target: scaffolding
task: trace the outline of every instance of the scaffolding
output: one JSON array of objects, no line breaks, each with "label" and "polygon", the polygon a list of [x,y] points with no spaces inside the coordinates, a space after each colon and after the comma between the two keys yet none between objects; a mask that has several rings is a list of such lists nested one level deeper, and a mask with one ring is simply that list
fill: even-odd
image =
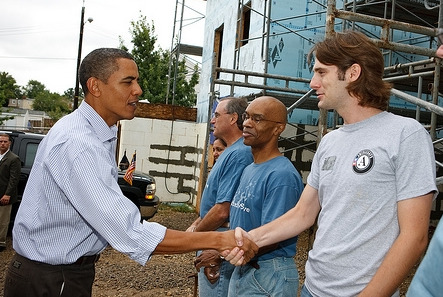
[{"label": "scaffolding", "polygon": [[[191,60],[191,64],[198,64],[199,62],[189,57],[189,55],[198,57],[202,57],[202,47],[193,45],[185,44],[182,43],[182,34],[185,27],[191,25],[204,19],[204,15],[189,6],[185,4],[185,0],[180,1],[176,0],[173,28],[171,41],[169,65],[168,64],[167,88],[165,102],[166,104],[170,103],[169,101],[171,98],[171,104],[174,104],[175,100],[175,93],[178,71],[178,67],[180,58],[183,58],[188,61]],[[185,12],[186,10],[194,12],[197,16],[185,19]],[[169,97],[171,80],[172,82],[172,98]],[[188,65],[189,71],[194,71]]]},{"label": "scaffolding", "polygon": [[[327,36],[334,33],[338,25],[343,30],[356,29],[365,32],[381,50],[389,64],[385,69],[385,79],[393,84],[392,95],[399,99],[414,105],[415,109],[390,107],[388,111],[417,119],[428,129],[435,147],[438,185],[443,184],[443,162],[443,138],[439,137],[443,124],[443,108],[439,106],[439,87],[442,82],[440,77],[441,59],[434,56],[438,44],[436,37],[442,24],[443,13],[441,9],[443,0],[362,0],[344,1],[343,7],[338,8],[335,0],[328,0],[323,10],[312,14],[326,14],[326,21],[324,27]],[[218,96],[216,86],[224,85],[230,88],[230,96],[234,96],[236,88],[249,88],[260,91],[250,94],[251,99],[263,95],[273,95],[281,100],[287,107],[289,113],[296,108],[309,109],[317,109],[317,99],[311,96],[314,90],[299,89],[291,87],[291,82],[310,82],[307,78],[283,76],[268,73],[266,68],[263,74],[239,69],[242,45],[256,37],[245,36],[242,28],[245,24],[242,18],[246,12],[259,14],[263,19],[263,28],[261,37],[263,64],[268,65],[269,53],[266,49],[269,44],[271,23],[285,27],[281,22],[285,19],[271,19],[271,0],[264,0],[263,11],[256,11],[251,5],[251,1],[238,0],[237,37],[232,69],[218,67],[216,58],[214,57],[211,77],[209,110]],[[327,111],[321,109],[316,131],[308,131],[301,127],[297,127],[297,134],[289,138],[281,138],[282,142],[294,144],[292,150],[308,150],[315,151],[316,145],[328,130],[326,122]],[[423,56],[420,60],[396,64],[392,57],[394,53],[405,56],[416,55]],[[396,30],[414,33],[414,40],[393,41],[393,35]],[[373,36],[364,30],[363,24],[379,27],[380,36]],[[318,140],[311,142],[296,141],[305,134],[316,134]],[[314,29],[308,27],[301,30],[286,28],[288,34],[303,36],[303,31]],[[434,219],[441,216],[441,200],[438,199]],[[268,84],[269,79],[281,81],[284,87],[276,87]],[[423,40],[428,40],[428,47],[423,47]],[[336,120],[333,127],[337,126],[339,116],[335,115]],[[421,98],[424,93],[430,101]],[[257,78],[264,83],[256,84]],[[210,119],[211,109],[208,113]],[[411,92],[418,95],[413,96]]]},{"label": "scaffolding", "polygon": [[[321,27],[327,36],[339,30],[344,31],[349,29],[363,31],[381,49],[387,63],[384,79],[393,84],[392,96],[416,108],[405,108],[390,106],[389,111],[401,115],[415,118],[427,128],[434,143],[437,171],[437,185],[443,184],[443,139],[441,130],[443,126],[443,109],[439,104],[441,97],[439,87],[442,82],[440,74],[441,60],[435,56],[435,50],[440,43],[436,37],[443,26],[443,0],[343,0],[343,6],[338,8],[336,0],[312,0],[323,9],[314,12],[277,19],[271,18],[272,0],[263,0],[262,11],[254,10],[254,0],[238,0],[236,16],[236,37],[232,68],[219,68],[220,57],[216,52],[213,57],[209,90],[208,120],[211,118],[213,103],[220,95],[216,87],[225,86],[229,89],[229,95],[234,96],[238,88],[255,90],[249,94],[251,100],[257,96],[268,95],[277,97],[286,105],[289,113],[296,109],[318,110],[316,98],[312,96],[314,90],[293,87],[294,83],[300,82],[308,85],[310,78],[302,77],[292,77],[268,73],[270,29],[271,25],[279,26],[285,31],[279,34],[294,34],[313,44],[314,41],[304,36],[306,32],[319,29],[318,25],[295,29],[284,25],[285,20],[293,18],[325,16],[325,23]],[[298,133],[290,137],[281,138],[280,142],[285,144],[284,154],[290,156],[291,151],[307,151],[315,152],[317,144],[329,129],[333,129],[340,124],[339,115],[335,113],[333,127],[327,127],[327,111],[319,110],[320,115],[315,130],[307,129],[302,125],[292,124]],[[260,40],[264,72],[255,72],[240,69],[243,45],[253,40]],[[187,5],[177,0],[174,24],[179,24],[178,35],[174,32],[170,51],[177,56],[182,53],[202,53],[201,48],[181,44],[180,38],[183,25],[183,12]],[[254,14],[262,18],[261,36],[250,36],[248,18]],[[208,170],[209,137],[205,153],[201,168],[200,184],[205,184]],[[404,63],[397,63],[394,58],[395,54],[403,57],[418,56],[422,58]],[[413,33],[409,39],[395,41],[393,37],[397,31]],[[434,219],[443,215],[441,208],[441,199],[438,199],[433,214]],[[366,24],[378,28],[378,35],[365,29]],[[281,87],[270,84],[270,80],[280,82]],[[304,141],[306,135],[311,136],[310,141]],[[210,129],[209,122],[206,129],[209,135]],[[177,18],[180,11],[182,18]],[[170,79],[174,79],[170,73]]]}]

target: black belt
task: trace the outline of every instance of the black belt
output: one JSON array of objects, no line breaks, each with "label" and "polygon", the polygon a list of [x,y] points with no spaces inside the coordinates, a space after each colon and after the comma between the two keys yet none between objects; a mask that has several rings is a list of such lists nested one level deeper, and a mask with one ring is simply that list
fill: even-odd
[{"label": "black belt", "polygon": [[261,268],[260,267],[258,263],[258,260],[252,260],[247,263],[248,264],[254,268],[257,269]]},{"label": "black belt", "polygon": [[100,257],[100,254],[96,254],[98,255],[84,256],[83,256],[77,259],[72,265],[85,265],[94,263],[98,261]]}]

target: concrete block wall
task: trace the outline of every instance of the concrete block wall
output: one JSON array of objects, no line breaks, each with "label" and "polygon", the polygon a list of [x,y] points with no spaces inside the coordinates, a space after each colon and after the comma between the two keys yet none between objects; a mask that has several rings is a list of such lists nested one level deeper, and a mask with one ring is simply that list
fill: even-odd
[{"label": "concrete block wall", "polygon": [[[149,174],[156,179],[157,195],[162,202],[188,202],[196,206],[199,184],[200,170],[204,157],[204,150],[206,138],[206,124],[184,121],[175,121],[135,117],[133,120],[120,121],[120,135],[118,153],[118,161],[122,158],[125,150],[130,161],[135,150],[137,154],[136,170]],[[302,176],[305,183],[314,154],[308,150],[299,149],[283,154],[290,159]],[[304,133],[288,124],[282,136],[288,137]],[[298,137],[296,141],[301,144],[315,141],[315,137],[308,134]],[[294,145],[283,142],[279,144],[282,152]],[[306,126],[303,128],[315,133],[316,126]]]},{"label": "concrete block wall", "polygon": [[200,172],[200,166],[203,156],[203,148],[205,144],[206,124],[198,124],[194,122],[161,120],[157,119],[141,118],[136,117],[132,120],[120,121],[120,136],[118,152],[118,161],[122,158],[125,150],[130,161],[135,150],[137,153],[136,170],[146,173],[152,176],[156,179],[157,195],[162,202],[189,202],[195,204]]}]

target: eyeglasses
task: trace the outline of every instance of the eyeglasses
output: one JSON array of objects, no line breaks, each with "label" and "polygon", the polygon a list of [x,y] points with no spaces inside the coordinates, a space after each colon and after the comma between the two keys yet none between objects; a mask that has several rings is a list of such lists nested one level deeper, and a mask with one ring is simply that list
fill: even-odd
[{"label": "eyeglasses", "polygon": [[262,115],[256,114],[250,115],[247,113],[243,113],[242,116],[242,120],[245,121],[249,119],[251,119],[254,123],[259,124],[261,120],[262,121],[265,121],[282,124],[282,122],[278,121],[271,120],[265,119],[264,119]]}]

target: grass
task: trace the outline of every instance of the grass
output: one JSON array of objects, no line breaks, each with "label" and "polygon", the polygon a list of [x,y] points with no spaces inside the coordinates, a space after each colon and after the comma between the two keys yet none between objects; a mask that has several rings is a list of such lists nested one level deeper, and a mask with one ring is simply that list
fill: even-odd
[{"label": "grass", "polygon": [[159,207],[157,208],[160,210],[170,210],[185,213],[190,213],[195,212],[195,207],[192,205],[185,203],[160,203]]}]

